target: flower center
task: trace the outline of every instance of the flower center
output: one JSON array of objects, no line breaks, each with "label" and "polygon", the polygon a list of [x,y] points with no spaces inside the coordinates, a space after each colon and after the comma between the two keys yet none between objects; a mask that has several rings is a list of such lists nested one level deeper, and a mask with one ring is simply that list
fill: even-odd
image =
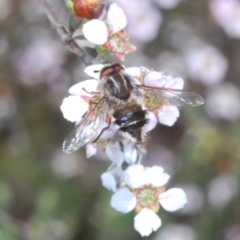
[{"label": "flower center", "polygon": [[135,195],[137,199],[137,204],[135,208],[135,212],[140,212],[143,208],[147,208],[153,210],[151,211],[158,212],[159,210],[159,204],[158,197],[159,199],[159,194],[165,190],[165,188],[164,186],[160,187],[152,187],[151,183],[150,185],[146,185],[141,188],[136,189],[132,189],[132,191]]},{"label": "flower center", "polygon": [[160,108],[161,104],[162,106],[163,104],[158,98],[151,96],[145,95],[145,102],[148,109],[153,111],[154,110]]},{"label": "flower center", "polygon": [[157,197],[155,189],[150,186],[146,186],[143,188],[138,190],[140,191],[137,193],[138,203],[143,207],[149,207],[153,206],[156,202],[158,198]]}]

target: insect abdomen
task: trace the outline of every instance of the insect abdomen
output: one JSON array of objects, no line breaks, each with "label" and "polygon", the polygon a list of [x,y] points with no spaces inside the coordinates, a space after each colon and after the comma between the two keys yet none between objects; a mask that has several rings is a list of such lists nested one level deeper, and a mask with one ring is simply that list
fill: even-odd
[{"label": "insect abdomen", "polygon": [[142,109],[140,105],[135,105],[125,109],[121,109],[114,112],[113,117],[116,119],[115,122],[119,127],[119,130],[124,133],[130,135],[130,137],[134,139],[137,143],[141,143],[144,141],[142,131],[143,126],[149,121],[146,118],[146,111]]}]

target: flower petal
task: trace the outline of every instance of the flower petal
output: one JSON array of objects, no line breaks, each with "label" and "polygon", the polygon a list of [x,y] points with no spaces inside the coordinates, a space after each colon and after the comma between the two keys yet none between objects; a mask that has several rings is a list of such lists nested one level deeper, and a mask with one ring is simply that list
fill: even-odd
[{"label": "flower petal", "polygon": [[141,72],[142,72],[140,67],[129,67],[131,68],[127,68],[126,67],[125,72],[133,77],[138,78],[142,77],[141,76]]},{"label": "flower petal", "polygon": [[160,193],[159,200],[159,201],[161,205],[166,211],[173,212],[178,210],[184,207],[184,206],[187,202],[187,198],[185,192],[180,188],[172,188],[161,194]]},{"label": "flower petal", "polygon": [[83,34],[87,40],[95,44],[103,45],[108,39],[108,31],[107,27],[105,23],[97,19],[92,19],[94,20],[89,21],[84,24],[82,29],[83,33]]},{"label": "flower petal", "polygon": [[101,69],[105,66],[101,64],[95,64],[93,65],[87,66],[84,70],[85,73],[91,77],[95,79],[98,79],[99,81],[100,77],[100,73]]},{"label": "flower petal", "polygon": [[96,144],[92,143],[88,143],[86,146],[86,157],[89,158],[97,153],[97,148]]},{"label": "flower petal", "polygon": [[157,123],[157,119],[154,113],[150,111],[147,111],[146,116],[146,118],[148,121],[146,125],[144,125],[143,130],[143,132],[148,132],[155,128],[155,127]]},{"label": "flower petal", "polygon": [[168,174],[164,173],[163,172],[163,168],[158,166],[152,166],[154,167],[149,167],[145,168],[145,174],[146,184],[150,183],[151,184],[155,187],[160,187],[165,185],[168,181],[170,177]]},{"label": "flower petal", "polygon": [[124,155],[122,151],[120,149],[118,144],[107,144],[106,148],[106,152],[105,152],[108,158],[119,167],[121,167],[122,164],[124,160]]},{"label": "flower petal", "polygon": [[86,80],[82,82],[78,83],[74,85],[69,89],[69,93],[73,95],[90,96],[92,96],[91,92],[97,92],[98,88],[99,81],[92,79],[90,80]]},{"label": "flower petal", "polygon": [[151,86],[156,87],[160,87],[178,89],[182,89],[184,84],[184,82],[182,78],[174,78],[170,76],[163,76],[162,73],[154,71],[151,71],[145,76],[144,81],[145,84]]},{"label": "flower petal", "polygon": [[124,180],[126,184],[132,188],[138,188],[144,185],[145,181],[144,176],[144,166],[142,165],[134,164],[127,168],[124,172]]},{"label": "flower petal", "polygon": [[112,197],[110,205],[116,210],[120,212],[125,213],[132,211],[135,207],[137,202],[135,195],[128,189],[126,188],[122,188],[115,192]]},{"label": "flower petal", "polygon": [[108,172],[106,172],[101,175],[102,185],[109,190],[111,190],[115,192],[117,190],[116,187],[116,181],[112,173]]},{"label": "flower petal", "polygon": [[159,110],[158,115],[159,122],[165,125],[169,126],[173,126],[177,119],[180,115],[180,113],[177,107],[173,106],[164,106]]},{"label": "flower petal", "polygon": [[127,19],[122,8],[117,5],[119,4],[113,3],[112,3],[109,8],[108,13],[108,17],[107,15],[108,22],[111,26],[111,27],[115,33],[123,29],[127,26]]},{"label": "flower petal", "polygon": [[156,87],[163,87],[165,84],[165,79],[164,81],[163,76],[160,72],[153,71],[149,72],[145,77],[144,80],[144,84],[149,86]]},{"label": "flower petal", "polygon": [[84,99],[79,96],[70,96],[68,97],[63,99],[62,105],[60,107],[61,110],[65,119],[69,120],[67,121],[75,122],[79,121],[83,115],[88,109],[88,104]]},{"label": "flower petal", "polygon": [[124,145],[124,159],[127,163],[132,164],[136,163],[138,159],[138,155],[139,153],[135,146],[135,143],[129,142],[127,143],[129,144]]},{"label": "flower petal", "polygon": [[158,215],[151,210],[145,208],[137,214],[134,218],[134,229],[140,233],[142,237],[145,236],[149,236],[152,232],[157,230],[161,225],[161,220]]},{"label": "flower petal", "polygon": [[163,81],[164,79],[165,83],[164,87],[167,88],[179,89],[183,89],[184,83],[183,79],[178,77],[179,78],[174,78],[170,76],[163,76]]}]

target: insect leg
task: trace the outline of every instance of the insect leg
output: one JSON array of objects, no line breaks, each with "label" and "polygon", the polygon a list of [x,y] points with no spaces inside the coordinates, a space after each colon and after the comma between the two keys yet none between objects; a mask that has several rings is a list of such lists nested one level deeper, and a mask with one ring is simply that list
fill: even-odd
[{"label": "insect leg", "polygon": [[109,119],[108,124],[108,126],[104,127],[101,131],[99,135],[97,137],[92,143],[94,143],[98,140],[105,130],[109,129],[111,124],[111,119]]},{"label": "insect leg", "polygon": [[92,95],[96,94],[95,95],[99,94],[99,92],[92,91],[92,92],[87,91],[84,87],[82,89],[87,93]]}]

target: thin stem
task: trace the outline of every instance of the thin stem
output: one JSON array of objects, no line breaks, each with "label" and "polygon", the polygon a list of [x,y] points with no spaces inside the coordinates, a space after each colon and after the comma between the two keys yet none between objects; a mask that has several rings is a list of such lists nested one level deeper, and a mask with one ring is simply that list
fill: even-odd
[{"label": "thin stem", "polygon": [[61,40],[64,45],[68,45],[72,50],[74,53],[78,55],[81,59],[87,66],[92,64],[91,57],[84,52],[79,46],[71,37],[66,29],[62,26],[60,26],[58,18],[50,5],[44,0],[38,0],[38,1],[43,7],[46,13],[49,20],[55,29],[56,29]]}]

